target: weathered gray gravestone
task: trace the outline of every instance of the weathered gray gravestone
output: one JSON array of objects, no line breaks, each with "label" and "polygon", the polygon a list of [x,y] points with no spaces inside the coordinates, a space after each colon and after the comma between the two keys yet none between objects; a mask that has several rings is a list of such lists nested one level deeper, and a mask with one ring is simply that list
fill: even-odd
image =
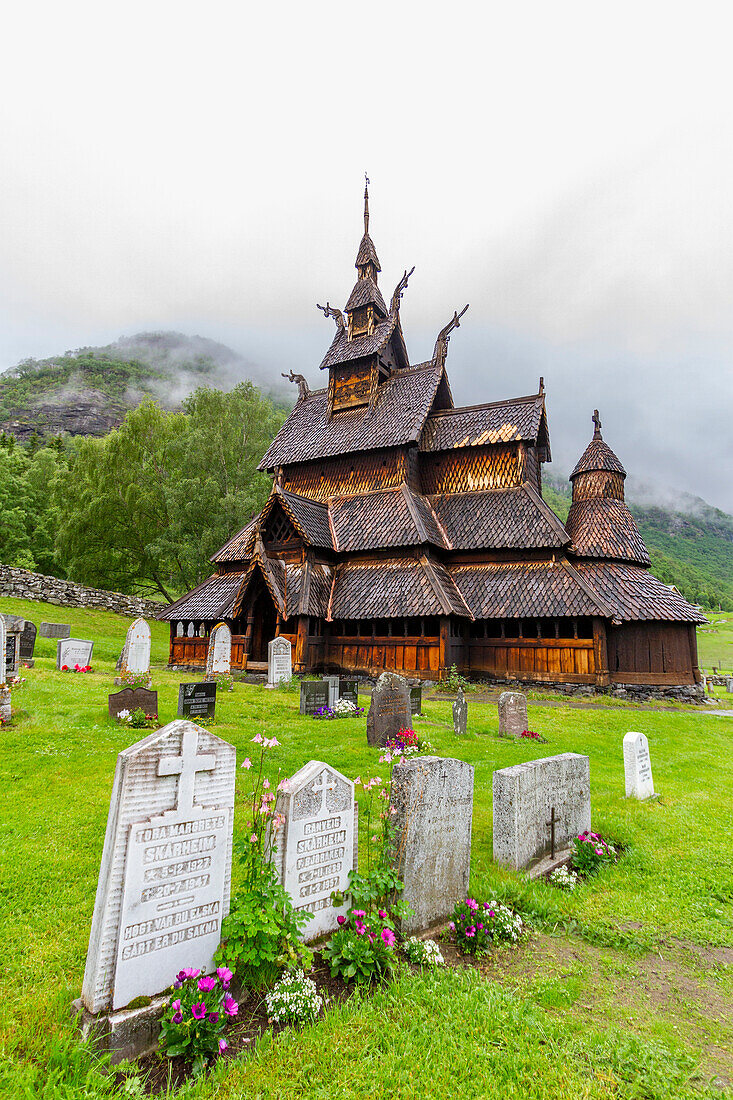
[{"label": "weathered gray gravestone", "polygon": [[623,739],[623,750],[625,777],[625,789],[626,797],[634,797],[643,800],[654,796],[654,789],[648,741],[644,733],[634,732],[627,732]]},{"label": "weathered gray gravestone", "polygon": [[5,640],[2,650],[4,654],[5,666],[3,679],[7,680],[16,676],[19,670],[20,660],[20,649],[22,634],[26,621],[21,617],[7,614],[0,616],[4,622],[5,634]]},{"label": "weathered gray gravestone", "polygon": [[419,685],[410,687],[410,703],[411,715],[420,714],[422,713],[422,685]]},{"label": "weathered gray gravestone", "polygon": [[34,657],[34,651],[37,629],[34,623],[29,620],[25,620],[25,625],[21,636],[20,651],[20,657],[22,661],[32,661]]},{"label": "weathered gray gravestone", "polygon": [[56,666],[59,670],[66,666],[71,669],[78,663],[82,668],[91,664],[94,641],[68,638],[57,641],[57,657]]},{"label": "weathered gray gravestone", "polygon": [[466,894],[469,882],[474,772],[473,766],[456,759],[428,756],[412,758],[394,766],[390,807],[398,812],[392,817],[394,828],[394,862],[404,883],[400,899],[410,905],[415,914],[401,921],[400,929],[405,935],[424,930],[448,919],[457,901]]},{"label": "weathered gray gravestone", "polygon": [[323,678],[328,684],[329,699],[328,700],[328,705],[332,710],[339,699],[339,675],[328,675]]},{"label": "weathered gray gravestone", "polygon": [[1,615],[0,618],[0,661],[3,661],[0,665],[0,717],[5,722],[10,722],[11,718],[11,692],[9,688],[5,686],[6,682],[5,661],[6,646],[7,638],[5,624]]},{"label": "weathered gray gravestone", "polygon": [[71,633],[71,626],[67,624],[61,624],[40,622],[39,633],[41,637],[60,639],[69,638]]},{"label": "weathered gray gravestone", "polygon": [[220,942],[222,921],[229,909],[235,770],[235,748],[192,722],[176,720],[118,754],[82,991],[82,1004],[97,1020],[83,1019],[84,1031],[99,1029],[104,1046],[116,1052],[115,1058],[131,1056],[155,1041],[155,1022],[136,1036],[129,1031],[129,1012],[116,1012],[138,997],[153,997],[169,987],[180,969],[188,966],[207,972],[214,968],[213,955]]},{"label": "weathered gray gravestone", "polygon": [[292,647],[290,641],[283,637],[277,637],[268,643],[268,672],[267,687],[274,687],[281,682],[286,682],[292,679]]},{"label": "weathered gray gravestone", "polygon": [[466,734],[467,730],[467,713],[468,709],[465,695],[461,687],[459,687],[456,700],[452,706],[454,729],[455,734],[461,736]]},{"label": "weathered gray gravestone", "polygon": [[216,685],[214,681],[205,682],[184,683],[179,685],[179,691],[177,713],[179,718],[188,718],[192,720],[199,718],[211,718],[215,717],[216,691]]},{"label": "weathered gray gravestone", "polygon": [[121,711],[127,711],[131,713],[137,709],[142,709],[146,715],[158,715],[158,693],[142,687],[135,688],[125,688],[108,696],[108,712],[110,717],[117,718]]},{"label": "weathered gray gravestone", "polygon": [[346,891],[349,871],[357,868],[358,844],[357,811],[353,782],[325,763],[318,761],[309,761],[288,782],[287,790],[278,792],[275,812],[285,818],[285,826],[275,833],[273,862],[281,882],[291,897],[295,910],[312,912],[314,918],[305,925],[303,937],[306,942],[337,928],[337,916],[346,914],[348,904],[335,907],[330,897],[333,891]]},{"label": "weathered gray gravestone", "polygon": [[191,620],[188,625],[186,635],[187,633],[187,637],[192,638],[195,636],[195,631],[194,624]]},{"label": "weathered gray gravestone", "polygon": [[358,708],[358,681],[354,679],[345,679],[341,678],[339,682],[339,699],[344,699],[351,703]]},{"label": "weathered gray gravestone", "polygon": [[218,674],[228,674],[231,670],[231,630],[225,623],[221,622],[214,627],[211,632],[208,645],[205,678],[210,679]]},{"label": "weathered gray gravestone", "polygon": [[527,707],[527,698],[523,693],[511,692],[501,692],[498,705],[499,719],[499,735],[520,737],[522,732],[528,730]]},{"label": "weathered gray gravestone", "polygon": [[123,677],[127,675],[136,675],[148,673],[150,668],[151,634],[150,628],[145,619],[140,617],[135,620],[127,630],[126,638],[121,657],[121,670]]},{"label": "weathered gray gravestone", "polygon": [[367,740],[370,745],[384,745],[388,739],[397,735],[402,729],[411,728],[410,695],[407,681],[396,673],[383,672],[379,677],[372,693],[371,702],[367,717]]},{"label": "weathered gray gravestone", "polygon": [[300,713],[312,717],[318,709],[329,706],[329,687],[325,680],[302,681],[300,687]]},{"label": "weathered gray gravestone", "polygon": [[733,693],[733,678],[728,677],[726,683],[726,689],[727,693]]},{"label": "weathered gray gravestone", "polygon": [[557,857],[567,849],[572,839],[591,828],[590,776],[589,757],[574,753],[564,753],[498,770],[493,773],[493,858],[498,863],[518,869],[526,867],[554,849]]}]

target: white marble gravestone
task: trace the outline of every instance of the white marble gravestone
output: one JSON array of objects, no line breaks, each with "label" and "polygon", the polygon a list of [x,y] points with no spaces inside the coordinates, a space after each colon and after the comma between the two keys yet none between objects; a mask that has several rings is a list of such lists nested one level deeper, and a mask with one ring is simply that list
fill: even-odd
[{"label": "white marble gravestone", "polygon": [[56,667],[60,670],[65,665],[69,668],[73,668],[77,664],[83,667],[91,664],[93,649],[93,641],[70,638],[57,641],[57,662]]},{"label": "white marble gravestone", "polygon": [[0,683],[6,683],[6,657],[7,635],[6,627],[2,615],[0,615]]},{"label": "white marble gravestone", "polygon": [[396,811],[392,816],[395,850],[394,862],[404,884],[400,899],[410,905],[414,913],[400,922],[400,930],[405,935],[423,931],[449,918],[457,901],[465,896],[469,883],[474,776],[474,766],[456,759],[426,756],[413,758],[394,765],[390,809]]},{"label": "white marble gravestone", "polygon": [[357,867],[358,849],[357,806],[355,802],[353,782],[325,763],[313,760],[304,765],[288,782],[288,790],[278,794],[275,811],[285,817],[285,825],[276,833],[273,861],[281,882],[289,894],[296,910],[312,912],[313,918],[304,926],[303,939],[307,942],[337,928],[337,916],[346,914],[347,904],[335,908],[330,896],[333,891],[344,891],[348,884],[349,871]]},{"label": "white marble gravestone", "polygon": [[290,641],[283,637],[278,637],[268,642],[268,674],[267,687],[273,687],[282,682],[292,680],[292,647]]},{"label": "white marble gravestone", "polygon": [[137,618],[128,629],[121,659],[121,670],[123,677],[127,674],[135,674],[148,673],[150,668],[151,632],[149,625],[144,618]]},{"label": "white marble gravestone", "polygon": [[634,797],[643,800],[654,796],[654,790],[648,740],[644,734],[639,732],[627,732],[623,739],[623,749],[626,797]]},{"label": "white marble gravestone", "polygon": [[192,621],[188,623],[187,632],[187,637],[192,638],[195,636],[195,629]]},{"label": "white marble gravestone", "polygon": [[493,859],[499,863],[520,870],[550,851],[553,832],[556,853],[567,849],[573,838],[591,828],[590,776],[589,757],[573,753],[564,753],[498,770],[493,773]]},{"label": "white marble gravestone", "polygon": [[103,851],[82,992],[82,1001],[91,1014],[122,1008],[138,997],[155,995],[170,987],[178,970],[188,966],[210,972],[221,935],[221,923],[229,908],[235,773],[235,748],[191,721],[176,720],[122,751],[118,756]]},{"label": "white marble gravestone", "polygon": [[176,637],[182,637],[184,634],[184,627],[183,622],[179,621],[176,628]]},{"label": "white marble gravestone", "polygon": [[231,670],[231,630],[224,622],[218,624],[212,629],[208,647],[205,679],[210,679],[217,674],[228,674]]}]

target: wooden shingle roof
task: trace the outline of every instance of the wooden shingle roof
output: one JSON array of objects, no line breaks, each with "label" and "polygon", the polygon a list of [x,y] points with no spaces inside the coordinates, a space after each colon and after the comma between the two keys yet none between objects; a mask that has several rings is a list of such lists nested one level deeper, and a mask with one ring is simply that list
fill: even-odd
[{"label": "wooden shingle roof", "polygon": [[358,279],[345,306],[346,312],[370,304],[376,305],[383,315],[387,316],[387,308],[380,290],[375,281],[370,277]]},{"label": "wooden shingle roof", "polygon": [[447,543],[428,504],[404,485],[358,496],[329,498],[328,506],[336,550],[344,552],[418,545],[425,543],[447,548]]},{"label": "wooden shingle roof", "polygon": [[450,573],[475,619],[490,618],[554,617],[606,615],[607,609],[601,600],[595,598],[565,561],[549,562],[497,563],[458,565],[450,566]]},{"label": "wooden shingle roof", "polygon": [[327,390],[315,391],[297,403],[257,468],[264,470],[280,465],[399,445],[417,440],[442,376],[442,369],[432,362],[397,371],[379,387],[373,406],[346,410],[329,416]]},{"label": "wooden shingle roof", "polygon": [[188,619],[224,619],[230,614],[246,575],[246,571],[239,571],[211,577],[161,611],[155,618],[161,620]]},{"label": "wooden shingle roof", "polygon": [[646,569],[636,565],[628,564],[577,562],[575,568],[580,576],[588,583],[611,608],[616,619],[624,621],[651,620],[663,620],[701,623],[706,621],[705,617],[679,594],[657,579]]},{"label": "wooden shingle roof", "polygon": [[348,562],[338,566],[335,571],[328,616],[329,620],[344,619],[381,618],[454,614],[470,618],[470,613],[450,574],[444,567],[426,556],[419,558],[396,557],[368,563]]},{"label": "wooden shingle roof", "polygon": [[540,433],[544,410],[544,394],[538,394],[511,400],[490,403],[469,407],[451,409],[434,413],[427,419],[420,438],[419,446],[421,451],[438,451],[512,441],[536,441]]},{"label": "wooden shingle roof", "polygon": [[571,552],[581,557],[624,560],[648,566],[650,562],[648,551],[631,512],[623,501],[613,498],[596,497],[591,499],[576,501],[571,506],[566,523],[566,528],[572,540]]},{"label": "wooden shingle roof", "polygon": [[479,548],[486,549],[512,548],[525,549],[562,547],[570,543],[570,537],[560,521],[532,486],[524,484],[515,488],[439,495],[427,497],[448,540],[449,548],[459,550]]},{"label": "wooden shingle roof", "polygon": [[570,475],[570,481],[583,473],[595,471],[607,471],[617,473],[625,477],[627,473],[620,461],[611,449],[599,435],[593,438]]}]

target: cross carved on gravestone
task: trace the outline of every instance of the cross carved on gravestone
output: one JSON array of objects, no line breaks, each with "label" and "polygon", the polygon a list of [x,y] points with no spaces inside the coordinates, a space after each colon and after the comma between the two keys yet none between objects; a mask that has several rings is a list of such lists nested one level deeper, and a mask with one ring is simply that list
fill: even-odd
[{"label": "cross carved on gravestone", "polygon": [[555,853],[555,828],[558,821],[555,814],[555,807],[553,806],[551,810],[551,816],[550,820],[547,824],[551,831],[551,858],[554,859]]},{"label": "cross carved on gravestone", "polygon": [[179,775],[178,793],[176,810],[180,813],[192,813],[193,807],[195,777],[198,771],[210,771],[215,769],[216,758],[213,754],[205,755],[197,755],[198,733],[195,729],[183,733],[182,756],[161,758],[158,765],[157,776]]},{"label": "cross carved on gravestone", "polygon": [[336,783],[334,779],[329,783],[326,782],[325,771],[318,777],[318,781],[311,788],[314,794],[321,794],[321,802],[319,812],[322,813],[324,809],[325,793],[326,791],[335,789]]}]

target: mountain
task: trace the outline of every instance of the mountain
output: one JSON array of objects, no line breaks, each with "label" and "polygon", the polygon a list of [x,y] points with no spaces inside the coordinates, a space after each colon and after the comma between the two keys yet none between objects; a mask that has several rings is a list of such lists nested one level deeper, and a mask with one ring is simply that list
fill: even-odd
[{"label": "mountain", "polygon": [[[201,336],[188,336],[174,332],[153,332],[124,337],[107,346],[83,348],[43,360],[28,359],[0,375],[0,430],[26,443],[33,435],[52,436],[67,432],[72,435],[102,435],[121,422],[127,409],[134,407],[148,395],[168,409],[177,408],[185,396],[202,384],[228,391],[239,382],[260,374],[255,366],[229,347]],[[278,405],[287,406],[282,392],[269,393]]]},{"label": "mountain", "polygon": [[[714,609],[733,610],[733,517],[709,505],[702,499],[689,494],[657,489],[629,478],[627,503],[637,523],[650,555],[652,572],[663,582],[675,585],[689,601]],[[543,497],[564,522],[567,517],[571,501],[570,483],[556,475],[543,471]]]}]

